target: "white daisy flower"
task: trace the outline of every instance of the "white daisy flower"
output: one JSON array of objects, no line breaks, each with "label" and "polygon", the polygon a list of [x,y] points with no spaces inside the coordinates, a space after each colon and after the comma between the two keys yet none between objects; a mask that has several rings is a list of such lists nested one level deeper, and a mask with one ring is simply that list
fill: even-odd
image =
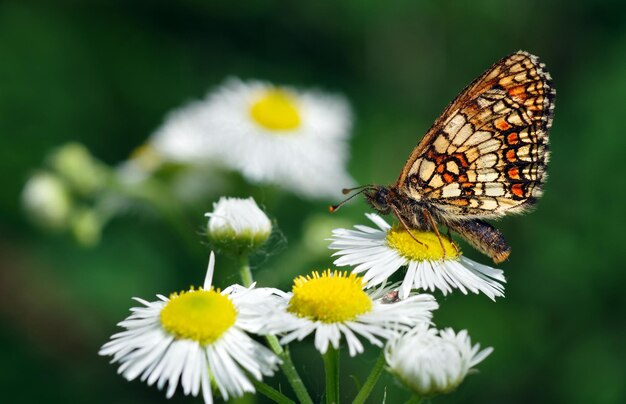
[{"label": "white daisy flower", "polygon": [[267,240],[271,233],[272,229],[272,225],[270,220],[267,216],[258,206],[252,197],[245,199],[239,198],[221,197],[218,202],[213,204],[214,211],[204,215],[210,218],[207,226],[209,238],[218,246],[236,253],[254,250],[263,244]]},{"label": "white daisy flower", "polygon": [[470,370],[493,352],[493,348],[487,348],[481,351],[479,343],[472,346],[470,337],[464,329],[457,334],[449,328],[443,330],[429,329],[424,326],[419,326],[404,335],[390,340],[385,347],[385,358],[390,372],[417,394],[424,396],[430,396],[452,391],[462,382]]},{"label": "white daisy flower", "polygon": [[501,284],[506,282],[502,270],[480,264],[463,256],[447,238],[443,238],[445,254],[435,233],[412,230],[412,232],[423,244],[418,244],[405,229],[400,227],[391,227],[386,221],[376,214],[365,214],[378,228],[360,225],[355,226],[355,230],[345,229],[334,229],[329,248],[337,251],[332,255],[341,257],[333,261],[336,266],[354,266],[353,272],[358,274],[365,272],[364,277],[370,287],[385,283],[390,276],[403,267],[407,267],[405,276],[400,288],[400,298],[406,298],[412,289],[427,290],[433,291],[437,288],[445,295],[455,288],[466,294],[468,290],[476,294],[481,292],[493,300],[504,295],[504,286]]},{"label": "white daisy flower", "polygon": [[152,137],[151,145],[167,159],[196,164],[218,162],[242,173],[251,182],[277,184],[301,195],[312,198],[339,197],[341,189],[353,185],[353,180],[346,171],[348,152],[347,141],[351,128],[351,114],[349,105],[343,97],[312,91],[302,91],[287,87],[278,87],[265,82],[231,79],[202,100],[194,102],[171,113],[164,124]]},{"label": "white daisy flower", "polygon": [[214,256],[212,252],[203,288],[172,294],[169,298],[158,294],[159,301],[149,302],[135,297],[144,307],[131,308],[133,314],[117,325],[127,329],[112,336],[110,341],[101,348],[100,355],[113,357],[112,361],[122,364],[118,370],[128,381],[139,377],[150,385],[155,383],[160,390],[168,383],[166,395],[170,398],[180,383],[185,395],[197,396],[201,389],[205,403],[213,403],[212,382],[226,401],[230,396],[238,397],[255,390],[247,374],[259,380],[264,376],[271,376],[280,361],[271,351],[248,336],[245,332],[260,333],[264,322],[264,315],[275,303],[274,290],[234,285],[220,292],[211,286],[214,264]]},{"label": "white daisy flower", "polygon": [[439,307],[433,297],[427,294],[414,295],[407,299],[393,303],[386,303],[381,299],[387,290],[381,289],[371,294],[365,293],[363,278],[344,272],[326,270],[321,275],[317,272],[305,277],[301,276],[295,279],[292,292],[285,294],[275,310],[267,314],[267,328],[271,333],[284,334],[280,342],[285,345],[294,340],[301,340],[314,332],[315,348],[323,354],[328,350],[329,345],[338,350],[342,335],[345,337],[351,357],[365,350],[358,336],[363,337],[376,346],[383,346],[381,339],[388,339],[400,332],[405,331],[422,322],[429,322],[432,316],[432,311]]}]

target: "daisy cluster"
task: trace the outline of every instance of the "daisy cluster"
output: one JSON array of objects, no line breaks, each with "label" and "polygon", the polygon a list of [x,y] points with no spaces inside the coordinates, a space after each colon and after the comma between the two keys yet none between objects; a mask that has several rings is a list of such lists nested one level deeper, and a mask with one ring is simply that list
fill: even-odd
[{"label": "daisy cluster", "polygon": [[[280,368],[299,402],[313,403],[286,346],[310,339],[323,359],[326,372],[326,402],[338,402],[338,353],[342,348],[353,358],[372,348],[380,350],[380,358],[354,402],[363,403],[384,367],[416,395],[429,396],[450,392],[462,382],[469,371],[493,351],[472,344],[466,330],[436,329],[433,322],[433,312],[440,307],[434,295],[458,292],[481,294],[493,300],[504,296],[504,272],[465,258],[454,241],[429,231],[411,231],[388,223],[379,215],[367,214],[373,225],[329,229],[316,241],[330,241],[331,259],[324,243],[321,254],[335,265],[295,277],[289,291],[255,285],[248,257],[266,247],[276,226],[254,200],[222,197],[213,204],[213,211],[207,213],[206,234],[213,250],[236,259],[242,284],[232,284],[220,289],[214,285],[215,255],[211,252],[204,284],[149,300],[136,298],[137,304],[99,353],[119,365],[118,372],[128,380],[138,379],[165,391],[168,399],[178,390],[212,403],[215,396],[224,400],[258,392],[278,402],[293,402],[282,392],[266,383]],[[26,184],[22,196],[24,208],[34,222],[52,231],[70,232],[81,245],[96,245],[106,223],[113,217],[146,205],[165,219],[188,242],[189,211],[195,211],[224,192],[220,190],[237,181],[264,187],[264,196],[278,188],[309,200],[334,200],[355,183],[347,171],[349,137],[352,127],[351,107],[343,96],[312,89],[300,89],[261,81],[230,78],[201,98],[169,112],[161,126],[120,165],[112,168],[94,158],[82,144],[68,144],[51,153],[45,168],[34,174]],[[307,246],[292,253],[304,258]]]},{"label": "daisy cluster", "polygon": [[[121,164],[111,167],[93,157],[83,145],[71,143],[51,153],[44,168],[33,174],[24,187],[21,200],[30,219],[48,230],[71,233],[81,245],[95,246],[105,225],[112,217],[144,207],[166,220],[183,240],[198,244],[190,235],[189,211],[197,212],[209,200],[217,200],[207,215],[206,234],[212,250],[236,259],[242,284],[230,284],[221,289],[214,285],[215,256],[212,251],[203,285],[160,296],[151,301],[138,298],[129,316],[118,324],[122,329],[103,345],[99,353],[119,365],[118,372],[128,380],[138,379],[165,391],[169,399],[180,389],[184,395],[201,396],[206,404],[258,392],[279,403],[293,402],[284,392],[266,383],[280,368],[299,402],[313,402],[289,354],[288,346],[308,339],[323,358],[326,375],[326,403],[338,402],[338,353],[342,348],[353,358],[370,349],[379,350],[379,360],[353,402],[364,403],[384,368],[417,396],[431,396],[453,391],[473,368],[493,352],[472,343],[466,330],[436,329],[432,314],[439,306],[436,296],[455,292],[481,294],[494,301],[504,296],[504,272],[466,258],[450,237],[442,237],[438,232],[413,230],[391,224],[376,214],[365,215],[372,224],[344,228],[312,226],[291,254],[309,262],[333,261],[334,268],[324,268],[294,277],[290,291],[256,286],[249,262],[252,254],[267,250],[277,225],[252,198],[216,198],[239,184],[261,186],[264,197],[279,189],[304,199],[329,201],[341,197],[341,190],[355,185],[347,169],[352,116],[350,105],[342,95],[269,83],[264,81],[230,78],[203,97],[171,110],[160,127]],[[308,239],[317,247],[315,258]]]},{"label": "daisy cluster", "polygon": [[342,188],[353,186],[354,181],[347,171],[349,153],[348,142],[352,128],[352,114],[350,105],[344,96],[315,89],[306,89],[277,85],[265,81],[230,78],[208,92],[203,99],[189,102],[169,112],[161,125],[121,163],[112,167],[94,158],[84,145],[75,143],[65,145],[50,153],[43,168],[34,173],[26,183],[22,192],[22,206],[34,224],[49,232],[70,233],[81,246],[93,246],[99,242],[102,230],[113,217],[141,211],[151,214],[156,210],[162,216],[177,222],[185,221],[186,209],[191,210],[231,188],[235,178],[267,190],[291,193],[303,199],[331,201],[340,197]]},{"label": "daisy cluster", "polygon": [[[100,350],[101,355],[112,357],[112,362],[119,363],[118,372],[128,380],[139,379],[166,391],[168,399],[180,387],[185,395],[202,395],[205,403],[212,403],[217,392],[223,400],[258,391],[271,397],[288,400],[283,394],[266,385],[263,380],[274,375],[279,368],[283,370],[300,401],[311,402],[284,346],[312,337],[315,349],[323,356],[328,379],[340,349],[344,346],[351,358],[363,353],[368,346],[380,348],[387,370],[415,394],[429,396],[450,392],[460,384],[471,369],[486,358],[492,351],[472,344],[467,331],[437,330],[432,323],[433,313],[439,306],[434,296],[425,291],[449,293],[454,289],[484,294],[492,299],[503,295],[502,271],[481,265],[464,257],[448,239],[442,247],[432,233],[418,234],[423,244],[410,243],[401,229],[389,225],[379,216],[367,215],[377,228],[358,225],[353,230],[335,229],[332,234],[330,248],[336,251],[336,267],[351,266],[353,271],[326,270],[295,277],[291,291],[256,286],[246,264],[242,269],[243,285],[233,284],[221,290],[214,287],[215,257],[211,252],[205,280],[201,287],[157,297],[154,302],[136,298],[140,306],[131,309],[131,315],[117,325],[125,330],[114,335]],[[253,199],[221,198],[208,215],[207,229],[211,243],[223,246],[232,243],[237,247],[222,250],[241,259],[265,243],[272,228],[271,221]],[[396,272],[404,272],[404,280],[397,282],[392,280]],[[265,336],[266,345],[254,337]],[[334,398],[332,388],[326,394]]]}]

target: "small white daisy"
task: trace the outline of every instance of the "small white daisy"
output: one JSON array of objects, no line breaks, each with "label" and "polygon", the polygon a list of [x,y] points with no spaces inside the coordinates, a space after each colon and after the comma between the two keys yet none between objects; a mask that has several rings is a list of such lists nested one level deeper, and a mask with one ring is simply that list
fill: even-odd
[{"label": "small white daisy", "polygon": [[357,335],[363,337],[376,346],[383,346],[381,339],[388,339],[400,332],[405,331],[420,323],[430,321],[433,312],[438,306],[433,297],[427,294],[415,295],[395,303],[385,303],[381,298],[385,293],[385,289],[380,289],[370,295],[363,290],[364,285],[362,277],[342,272],[326,270],[321,275],[317,272],[305,277],[301,276],[295,279],[292,292],[284,294],[282,300],[272,312],[267,315],[267,328],[270,332],[283,335],[280,343],[287,344],[294,340],[301,340],[314,332],[314,343],[317,350],[324,354],[331,344],[335,349],[339,348],[341,337],[344,336],[351,356],[362,353],[364,348]]},{"label": "small white daisy", "polygon": [[361,225],[355,226],[355,230],[345,229],[334,229],[329,248],[337,251],[332,256],[341,256],[333,263],[338,266],[354,266],[354,273],[365,273],[364,278],[370,287],[385,283],[390,276],[403,267],[407,267],[405,276],[400,289],[400,298],[406,298],[412,289],[433,290],[438,289],[445,295],[456,288],[466,295],[468,290],[474,293],[481,292],[493,300],[504,295],[504,287],[502,283],[506,282],[502,270],[480,264],[463,256],[448,239],[443,238],[445,249],[445,257],[437,236],[433,232],[411,231],[423,244],[418,244],[405,229],[400,227],[391,227],[386,221],[376,214],[365,214],[379,229]]},{"label": "small white daisy", "polygon": [[127,329],[112,336],[110,341],[101,348],[100,355],[113,357],[112,361],[121,363],[118,370],[128,381],[139,377],[150,385],[155,383],[160,390],[168,383],[167,398],[171,397],[180,383],[185,395],[197,396],[201,389],[205,403],[213,403],[212,382],[226,401],[231,396],[238,397],[255,390],[246,373],[259,380],[264,376],[272,375],[280,361],[271,351],[248,336],[245,332],[260,333],[264,322],[264,313],[274,306],[276,297],[272,289],[232,286],[221,292],[211,286],[214,264],[214,256],[212,252],[203,288],[173,294],[168,298],[158,294],[160,300],[152,302],[134,298],[146,307],[131,308],[133,314],[117,325]]},{"label": "small white daisy", "polygon": [[457,334],[449,328],[443,330],[429,329],[425,326],[419,326],[402,336],[389,340],[385,348],[385,357],[389,370],[393,374],[415,393],[426,396],[450,392],[460,384],[471,369],[492,353],[493,348],[487,348],[481,351],[479,343],[472,346],[470,337],[464,329]]},{"label": "small white daisy", "polygon": [[239,198],[221,197],[218,202],[213,205],[213,212],[204,214],[209,218],[207,228],[209,238],[221,248],[226,248],[236,253],[253,250],[262,245],[268,238],[272,230],[272,225],[270,220],[267,216],[258,206],[252,197],[245,199]]},{"label": "small white daisy", "polygon": [[349,105],[343,97],[312,91],[301,91],[288,87],[278,87],[265,82],[231,79],[202,100],[194,102],[171,113],[162,127],[154,134],[150,143],[164,158],[194,164],[220,163],[242,173],[251,182],[276,184],[306,197],[315,198],[338,197],[341,189],[353,185],[353,180],[346,171],[348,152],[347,141],[351,128],[351,114]]}]

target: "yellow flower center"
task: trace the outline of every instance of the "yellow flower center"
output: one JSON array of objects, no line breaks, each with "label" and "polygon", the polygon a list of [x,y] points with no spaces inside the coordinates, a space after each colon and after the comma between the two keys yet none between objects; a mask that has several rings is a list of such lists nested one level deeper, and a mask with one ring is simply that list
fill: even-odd
[{"label": "yellow flower center", "polygon": [[203,344],[210,344],[214,342],[228,329],[235,323],[237,312],[231,300],[226,296],[222,295],[219,290],[193,290],[172,294],[169,301],[160,313],[160,320],[164,329],[177,338],[193,340]]},{"label": "yellow flower center", "polygon": [[388,245],[397,251],[402,256],[413,261],[439,260],[444,258],[444,247],[445,249],[445,258],[458,258],[460,253],[448,238],[442,236],[443,248],[436,234],[430,231],[423,231],[411,230],[411,232],[422,244],[418,243],[407,230],[402,227],[395,226],[387,232],[386,240]]},{"label": "yellow flower center", "polygon": [[288,311],[297,316],[327,323],[334,323],[353,320],[359,315],[369,312],[372,307],[372,300],[363,290],[363,278],[346,272],[342,272],[326,270],[321,275],[316,271],[306,277],[300,276],[294,279],[293,294],[288,306]]},{"label": "yellow flower center", "polygon": [[250,114],[257,123],[267,129],[279,131],[284,130],[289,130],[297,128],[300,124],[300,116],[296,105],[292,96],[288,93],[279,89],[271,89],[254,102],[250,110]]}]

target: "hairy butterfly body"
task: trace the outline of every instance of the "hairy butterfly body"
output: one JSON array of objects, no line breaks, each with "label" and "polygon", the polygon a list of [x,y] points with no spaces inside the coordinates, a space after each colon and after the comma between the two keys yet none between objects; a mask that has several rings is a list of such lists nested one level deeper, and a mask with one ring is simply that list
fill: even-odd
[{"label": "hairy butterfly body", "polygon": [[367,200],[375,210],[383,214],[393,213],[407,229],[432,230],[439,234],[437,225],[443,225],[460,235],[476,248],[490,257],[497,263],[504,261],[510,254],[510,248],[499,230],[487,223],[482,219],[496,219],[507,214],[522,213],[531,207],[541,195],[546,176],[546,165],[548,161],[548,133],[552,124],[554,110],[555,92],[550,75],[536,57],[522,50],[500,60],[462,91],[446,108],[411,153],[396,183],[389,186],[368,186],[364,191]]}]

